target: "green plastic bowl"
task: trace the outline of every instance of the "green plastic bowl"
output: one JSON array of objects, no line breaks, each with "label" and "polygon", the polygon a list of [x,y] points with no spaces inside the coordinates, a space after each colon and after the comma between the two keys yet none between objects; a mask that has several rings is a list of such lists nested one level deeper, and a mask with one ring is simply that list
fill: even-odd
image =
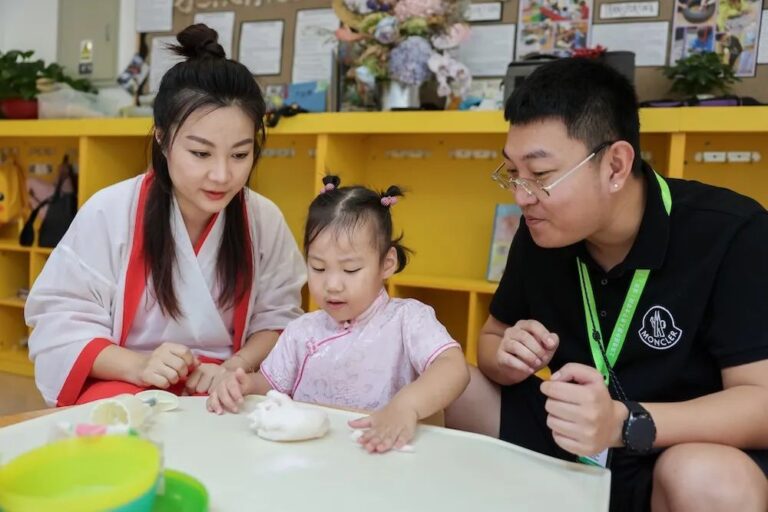
[{"label": "green plastic bowl", "polygon": [[164,471],[165,481],[164,485],[165,489],[163,494],[158,494],[155,501],[153,512],[207,512],[209,499],[206,488],[196,479],[184,473],[173,470],[168,470]]},{"label": "green plastic bowl", "polygon": [[160,456],[158,448],[152,442],[129,436],[99,436],[67,439],[46,445],[19,456],[0,469],[0,509],[10,512],[150,512],[155,498],[156,485],[160,471]]}]

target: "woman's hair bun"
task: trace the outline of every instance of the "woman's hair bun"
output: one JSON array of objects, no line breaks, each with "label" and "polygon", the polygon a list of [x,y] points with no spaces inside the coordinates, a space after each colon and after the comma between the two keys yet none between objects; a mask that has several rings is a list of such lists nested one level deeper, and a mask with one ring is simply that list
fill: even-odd
[{"label": "woman's hair bun", "polygon": [[179,55],[185,57],[189,60],[209,58],[227,58],[223,48],[218,42],[218,35],[216,31],[204,24],[196,24],[187,27],[177,35],[178,45],[171,45],[170,49]]}]

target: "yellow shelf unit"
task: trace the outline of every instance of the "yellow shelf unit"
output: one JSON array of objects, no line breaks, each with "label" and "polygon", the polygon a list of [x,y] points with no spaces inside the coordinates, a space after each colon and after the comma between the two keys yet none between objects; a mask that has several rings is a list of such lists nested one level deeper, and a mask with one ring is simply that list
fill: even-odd
[{"label": "yellow shelf unit", "polygon": [[25,305],[25,300],[14,296],[4,298],[0,298],[0,306],[5,306],[18,308],[23,309]]},{"label": "yellow shelf unit", "polygon": [[[407,270],[391,279],[387,287],[393,296],[418,298],[434,307],[440,320],[464,347],[469,361],[476,362],[477,333],[485,320],[496,284],[485,280],[495,204],[512,202],[513,198],[490,181],[489,174],[499,160],[508,127],[501,112],[404,112],[400,113],[344,113],[308,114],[281,120],[279,127],[269,130],[267,147],[251,181],[254,188],[279,204],[294,235],[300,243],[307,207],[320,187],[322,176],[329,171],[341,176],[343,184],[361,183],[382,189],[394,183],[404,187],[408,196],[393,209],[397,229],[405,231],[404,243],[415,251]],[[641,126],[644,151],[658,171],[669,176],[690,178],[731,188],[768,203],[768,107],[647,109],[641,111]],[[15,148],[25,169],[43,162],[55,166],[67,152],[78,166],[80,205],[100,189],[146,170],[151,119],[106,119],[90,120],[0,121],[0,148]],[[41,270],[51,250],[18,246],[18,226],[0,227],[0,371],[32,374],[23,344],[28,332],[23,319],[23,301],[16,298],[18,289],[29,287]],[[762,160],[747,163],[709,164],[697,162],[696,154],[705,151],[750,151],[762,153]]]},{"label": "yellow shelf unit", "polygon": [[397,275],[389,280],[388,291],[391,296],[414,298],[431,305],[437,312],[441,321],[457,340],[461,340],[464,347],[466,359],[474,365],[477,361],[477,344],[479,332],[486,319],[490,301],[498,284],[480,279],[452,278],[418,275]]}]

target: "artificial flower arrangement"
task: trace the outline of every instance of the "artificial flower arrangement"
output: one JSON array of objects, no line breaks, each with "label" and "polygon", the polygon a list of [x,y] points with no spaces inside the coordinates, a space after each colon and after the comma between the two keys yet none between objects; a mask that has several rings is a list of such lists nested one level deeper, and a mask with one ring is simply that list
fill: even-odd
[{"label": "artificial flower arrangement", "polygon": [[346,59],[350,65],[347,77],[372,90],[377,83],[396,81],[407,86],[418,86],[434,77],[437,83],[437,94],[442,97],[462,97],[468,92],[471,82],[471,75],[467,67],[455,58],[455,51],[461,43],[468,39],[470,31],[465,16],[469,0],[333,0],[333,6],[343,25],[336,33],[338,40],[348,44]]}]

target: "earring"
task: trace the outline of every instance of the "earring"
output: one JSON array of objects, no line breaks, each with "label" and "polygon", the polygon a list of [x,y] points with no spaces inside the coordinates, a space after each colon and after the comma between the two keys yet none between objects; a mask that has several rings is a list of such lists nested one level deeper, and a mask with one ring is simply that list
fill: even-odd
[{"label": "earring", "polygon": [[614,189],[616,189],[620,186],[619,185],[618,183],[614,183],[613,186]]}]

